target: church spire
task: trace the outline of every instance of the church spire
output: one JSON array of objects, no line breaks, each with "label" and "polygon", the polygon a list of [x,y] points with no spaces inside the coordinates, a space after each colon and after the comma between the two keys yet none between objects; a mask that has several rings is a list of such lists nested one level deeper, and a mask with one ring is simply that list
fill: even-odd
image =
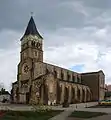
[{"label": "church spire", "polygon": [[31,16],[30,20],[29,21],[28,25],[25,32],[24,36],[31,35],[35,35],[42,39],[43,39],[41,35],[39,33],[36,27],[33,17]]}]

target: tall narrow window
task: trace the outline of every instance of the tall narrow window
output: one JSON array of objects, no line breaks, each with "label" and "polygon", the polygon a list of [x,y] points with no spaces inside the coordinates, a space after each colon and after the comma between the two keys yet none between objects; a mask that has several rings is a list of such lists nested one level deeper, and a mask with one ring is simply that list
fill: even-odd
[{"label": "tall narrow window", "polygon": [[77,82],[80,83],[81,83],[81,80],[79,76],[77,76]]},{"label": "tall narrow window", "polygon": [[49,71],[46,67],[46,74],[50,73],[49,72]]},{"label": "tall narrow window", "polygon": [[61,72],[61,80],[64,80],[64,75],[62,71]]},{"label": "tall narrow window", "polygon": [[73,82],[75,82],[75,76],[74,75],[72,76]]},{"label": "tall narrow window", "polygon": [[37,42],[33,41],[31,42],[31,43],[34,48],[36,43]]},{"label": "tall narrow window", "polygon": [[57,73],[55,69],[54,71],[54,75],[57,79]]},{"label": "tall narrow window", "polygon": [[67,80],[70,81],[70,76],[71,75],[67,74]]}]

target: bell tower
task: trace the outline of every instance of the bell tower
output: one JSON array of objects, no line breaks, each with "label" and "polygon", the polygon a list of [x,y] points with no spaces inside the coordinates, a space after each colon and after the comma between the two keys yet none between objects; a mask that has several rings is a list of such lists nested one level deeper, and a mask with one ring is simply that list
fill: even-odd
[{"label": "bell tower", "polygon": [[29,102],[30,96],[29,98],[31,91],[30,93],[32,82],[32,81],[34,78],[34,71],[35,63],[39,62],[43,62],[43,39],[41,35],[39,33],[36,27],[33,17],[31,16],[30,20],[29,21],[28,25],[24,34],[22,38],[21,39],[21,46],[20,59],[20,63],[18,65],[18,76],[17,74],[18,88],[19,94],[18,101],[21,103],[25,103]]},{"label": "bell tower", "polygon": [[29,58],[34,59],[34,61],[44,62],[43,61],[43,39],[41,35],[39,33],[36,27],[33,17],[31,16],[30,20],[29,21],[28,25],[24,34],[22,38],[21,39],[21,54],[20,58],[22,62],[23,61]]}]

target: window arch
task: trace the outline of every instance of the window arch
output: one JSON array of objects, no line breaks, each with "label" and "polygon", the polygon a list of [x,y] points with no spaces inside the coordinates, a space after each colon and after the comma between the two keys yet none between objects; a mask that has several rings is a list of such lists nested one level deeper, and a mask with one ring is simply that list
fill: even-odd
[{"label": "window arch", "polygon": [[80,83],[81,83],[81,80],[78,74],[77,77],[77,82]]},{"label": "window arch", "polygon": [[62,71],[61,72],[61,79],[64,80],[64,75]]},{"label": "window arch", "polygon": [[46,74],[50,73],[49,72],[49,71],[46,67]]},{"label": "window arch", "polygon": [[35,41],[33,41],[32,40],[31,45],[35,47]]},{"label": "window arch", "polygon": [[54,70],[54,76],[57,77],[57,72],[58,71]]},{"label": "window arch", "polygon": [[75,76],[74,75],[72,76],[73,82],[75,82]]},{"label": "window arch", "polygon": [[67,80],[70,81],[70,76],[68,72],[67,75]]}]

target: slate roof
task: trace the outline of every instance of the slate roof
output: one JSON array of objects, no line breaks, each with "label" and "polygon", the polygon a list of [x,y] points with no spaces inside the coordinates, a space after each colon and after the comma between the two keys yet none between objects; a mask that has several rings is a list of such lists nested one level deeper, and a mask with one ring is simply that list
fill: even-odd
[{"label": "slate roof", "polygon": [[36,27],[36,25],[32,16],[31,17],[30,19],[27,27],[25,33],[23,37],[27,35],[36,35],[40,38],[43,39],[41,35],[39,33]]}]

